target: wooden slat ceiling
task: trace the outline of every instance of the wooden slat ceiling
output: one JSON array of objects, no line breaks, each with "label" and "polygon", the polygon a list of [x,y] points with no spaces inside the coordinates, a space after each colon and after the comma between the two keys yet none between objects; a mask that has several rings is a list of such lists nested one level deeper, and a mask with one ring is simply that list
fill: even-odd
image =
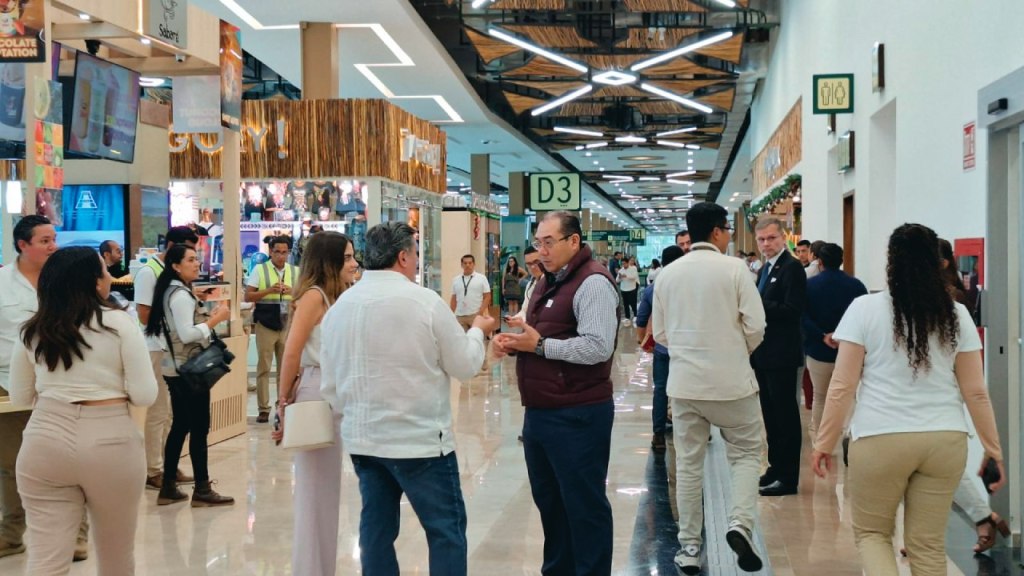
[{"label": "wooden slat ceiling", "polygon": [[521,95],[506,91],[504,93],[509,104],[513,109],[517,115],[522,113],[527,110],[531,109],[544,104],[546,100]]},{"label": "wooden slat ceiling", "polygon": [[657,86],[664,89],[669,90],[681,95],[691,94],[698,89],[713,85],[721,82],[726,79],[719,80],[661,80],[656,82]]},{"label": "wooden slat ceiling", "polygon": [[744,38],[743,34],[739,33],[726,40],[696,51],[699,54],[739,64],[741,59],[743,42]]},{"label": "wooden slat ceiling", "polygon": [[712,94],[700,97],[698,100],[710,106],[729,111],[731,111],[735,95],[735,88],[731,88],[726,90]]},{"label": "wooden slat ceiling", "polygon": [[570,26],[504,25],[504,29],[526,36],[538,44],[550,48],[596,48],[597,44],[580,36],[575,27]]},{"label": "wooden slat ceiling", "polygon": [[[651,132],[664,132],[679,129],[685,127],[685,124],[652,124],[654,123],[645,125],[645,130]],[[695,132],[685,133],[679,136],[684,136],[706,134],[721,134],[724,130],[724,126],[705,126]],[[673,136],[666,139],[673,140],[677,136]]]},{"label": "wooden slat ceiling", "polygon": [[[643,70],[643,74],[648,77],[655,76],[707,75],[708,76],[722,76],[726,78],[730,77],[722,71],[701,66],[683,57],[679,57],[659,65]],[[634,64],[639,59],[633,57]]]},{"label": "wooden slat ceiling", "polygon": [[595,97],[623,97],[650,98],[652,95],[637,88],[629,85],[615,86],[605,86],[603,87],[599,84],[594,87],[601,87],[593,93]]},{"label": "wooden slat ceiling", "polygon": [[635,12],[697,12],[702,13],[707,11],[706,8],[689,0],[623,0],[624,3],[628,10]]},{"label": "wooden slat ceiling", "polygon": [[583,82],[573,81],[509,81],[508,83],[530,88],[544,92],[553,96],[557,97],[583,86]]},{"label": "wooden slat ceiling", "polygon": [[580,77],[582,73],[552,61],[540,56],[531,59],[526,65],[507,71],[502,72],[502,76],[543,76],[566,77]]},{"label": "wooden slat ceiling", "polygon": [[520,51],[521,48],[490,36],[478,32],[469,27],[466,27],[466,33],[469,40],[474,46],[485,63],[489,63],[498,58]]},{"label": "wooden slat ceiling", "polygon": [[686,38],[700,32],[699,28],[673,28],[665,29],[663,40],[661,34],[656,33],[649,39],[649,28],[629,28],[628,37],[618,43],[616,47],[656,51],[672,49],[682,43]]},{"label": "wooden slat ceiling", "polygon": [[500,10],[565,10],[567,6],[566,0],[499,0],[488,6],[489,9]]}]

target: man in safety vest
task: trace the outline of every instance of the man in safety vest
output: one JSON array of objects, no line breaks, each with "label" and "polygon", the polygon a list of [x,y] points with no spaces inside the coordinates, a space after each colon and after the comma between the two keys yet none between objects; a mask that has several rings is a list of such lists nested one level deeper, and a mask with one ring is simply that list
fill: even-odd
[{"label": "man in safety vest", "polygon": [[285,346],[287,320],[292,300],[292,289],[299,276],[299,268],[287,262],[292,248],[291,236],[280,235],[267,238],[271,260],[252,269],[247,282],[246,302],[256,302],[253,316],[258,354],[257,381],[258,423],[268,423],[271,409],[269,383],[271,364],[276,357],[278,381]]},{"label": "man in safety vest", "polygon": [[[159,337],[147,337],[147,343],[153,368],[158,384],[158,395],[156,401],[147,409],[144,434],[147,464],[147,478],[146,485],[148,489],[159,490],[162,484],[164,448],[171,424],[171,407],[169,391],[163,379],[161,366],[165,344],[163,338]],[[134,287],[134,300],[139,321],[143,327],[148,323],[153,301],[154,289],[158,278],[163,271],[166,251],[176,244],[182,244],[194,249],[199,241],[198,235],[190,228],[182,226],[168,229],[165,239],[166,247],[164,252],[147,259],[144,266],[136,272],[133,279]],[[192,482],[193,478],[185,475],[179,468],[176,479],[179,484]]]}]

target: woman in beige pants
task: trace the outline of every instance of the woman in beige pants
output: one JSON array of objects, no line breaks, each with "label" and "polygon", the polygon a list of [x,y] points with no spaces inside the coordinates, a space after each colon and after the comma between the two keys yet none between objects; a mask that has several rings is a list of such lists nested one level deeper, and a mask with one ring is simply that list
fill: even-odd
[{"label": "woman in beige pants", "polygon": [[99,573],[105,576],[128,576],[134,573],[134,540],[140,498],[144,488],[146,469],[143,439],[128,413],[128,403],[144,407],[156,400],[157,388],[144,338],[127,312],[111,308],[106,302],[112,280],[94,249],[74,246],[56,251],[43,267],[38,284],[39,310],[23,327],[21,346],[14,350],[11,367],[11,400],[16,405],[34,406],[17,461],[17,485],[26,511],[28,544],[27,574],[34,576],[64,575],[70,570],[77,532],[85,510],[91,518]]},{"label": "woman in beige pants", "polygon": [[[896,513],[901,500],[905,500],[904,533],[913,576],[946,576],[945,531],[953,495],[967,461],[967,426],[963,408],[965,403],[985,450],[984,461],[994,460],[1001,476],[988,487],[996,491],[1004,482],[1002,456],[992,408],[983,379],[979,337],[967,309],[953,300],[940,276],[938,240],[933,230],[918,224],[906,224],[893,231],[888,246],[888,291],[857,298],[850,306],[832,337],[841,344],[812,458],[815,473],[822,477],[831,469],[832,455],[856,396],[856,407],[851,421],[848,480],[854,533],[867,576],[896,576],[897,571],[892,542]],[[985,462],[973,462],[968,465],[980,472]]]}]

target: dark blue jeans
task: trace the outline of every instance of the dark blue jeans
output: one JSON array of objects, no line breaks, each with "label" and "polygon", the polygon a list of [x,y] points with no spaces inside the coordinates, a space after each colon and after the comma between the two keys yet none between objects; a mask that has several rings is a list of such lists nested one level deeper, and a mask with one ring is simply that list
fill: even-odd
[{"label": "dark blue jeans", "polygon": [[554,409],[526,408],[523,433],[525,457],[534,501],[540,512],[545,539],[541,572],[546,576],[606,576],[611,573],[613,538],[613,527],[611,507],[605,492],[614,409],[613,403],[609,401],[600,404]]},{"label": "dark blue jeans", "polygon": [[351,456],[358,479],[362,503],[359,532],[362,573],[367,576],[397,576],[400,572],[394,546],[400,527],[400,503],[403,492],[407,495],[410,503],[426,533],[429,552],[429,573],[433,576],[465,576],[467,572],[466,512],[461,489],[456,455],[453,451],[446,456],[426,458],[394,459],[355,455]]},{"label": "dark blue jeans", "polygon": [[655,351],[653,361],[653,386],[654,384],[652,417],[653,423],[653,433],[658,434],[665,434],[668,426],[668,410],[667,381],[669,373],[670,359],[669,355]]}]

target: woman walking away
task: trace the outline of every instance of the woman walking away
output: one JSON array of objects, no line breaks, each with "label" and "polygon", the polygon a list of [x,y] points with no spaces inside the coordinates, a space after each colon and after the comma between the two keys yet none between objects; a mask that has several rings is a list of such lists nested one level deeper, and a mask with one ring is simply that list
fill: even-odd
[{"label": "woman walking away", "polygon": [[200,263],[194,250],[184,245],[175,245],[166,253],[165,266],[154,287],[153,304],[145,334],[169,341],[169,349],[165,351],[162,370],[171,397],[172,423],[165,446],[163,482],[157,500],[158,505],[166,505],[189,499],[176,485],[177,469],[186,436],[189,435],[189,450],[195,478],[192,507],[201,507],[233,504],[232,498],[219,495],[211,487],[208,469],[208,452],[207,439],[210,427],[210,389],[193,387],[178,375],[176,367],[185,363],[193,353],[209,344],[211,332],[216,325],[230,318],[230,310],[224,301],[206,318],[191,290],[191,285],[200,275]]},{"label": "woman walking away", "polygon": [[932,230],[919,224],[906,224],[893,231],[888,244],[887,291],[855,299],[832,336],[840,348],[812,458],[815,473],[822,478],[832,466],[832,455],[851,407],[857,403],[851,423],[848,480],[854,532],[865,573],[870,576],[898,575],[892,542],[896,514],[900,501],[905,499],[904,533],[912,573],[916,576],[942,576],[946,575],[945,534],[949,509],[967,458],[967,423],[962,405],[966,405],[985,451],[984,461],[969,463],[979,474],[989,460],[993,461],[1000,478],[989,480],[989,490],[996,491],[1005,483],[1001,449],[990,400],[984,384],[979,338],[967,309],[952,299],[941,274],[938,239]]},{"label": "woman walking away", "polygon": [[17,485],[26,511],[29,547],[26,573],[35,576],[63,575],[69,572],[79,527],[86,509],[91,519],[99,573],[105,576],[129,576],[134,574],[134,547],[139,502],[145,485],[146,467],[142,436],[129,415],[128,404],[147,407],[156,400],[157,388],[145,341],[131,316],[107,303],[112,279],[98,254],[92,248],[72,247],[56,251],[42,268],[38,284],[39,311],[23,326],[20,345],[14,349],[11,367],[11,400],[15,405],[34,406],[16,464]]},{"label": "woman walking away", "polygon": [[[278,443],[283,437],[285,406],[295,402],[324,400],[320,390],[320,323],[325,313],[346,288],[352,284],[358,265],[354,257],[354,247],[348,237],[336,232],[322,232],[310,237],[305,250],[300,275],[294,291],[293,312],[284,352],[278,396],[280,400],[278,410],[281,425],[272,435]],[[292,563],[292,573],[313,576],[334,576],[336,568],[341,481],[341,465],[340,415],[335,415],[335,446],[295,453],[295,512]]]}]

